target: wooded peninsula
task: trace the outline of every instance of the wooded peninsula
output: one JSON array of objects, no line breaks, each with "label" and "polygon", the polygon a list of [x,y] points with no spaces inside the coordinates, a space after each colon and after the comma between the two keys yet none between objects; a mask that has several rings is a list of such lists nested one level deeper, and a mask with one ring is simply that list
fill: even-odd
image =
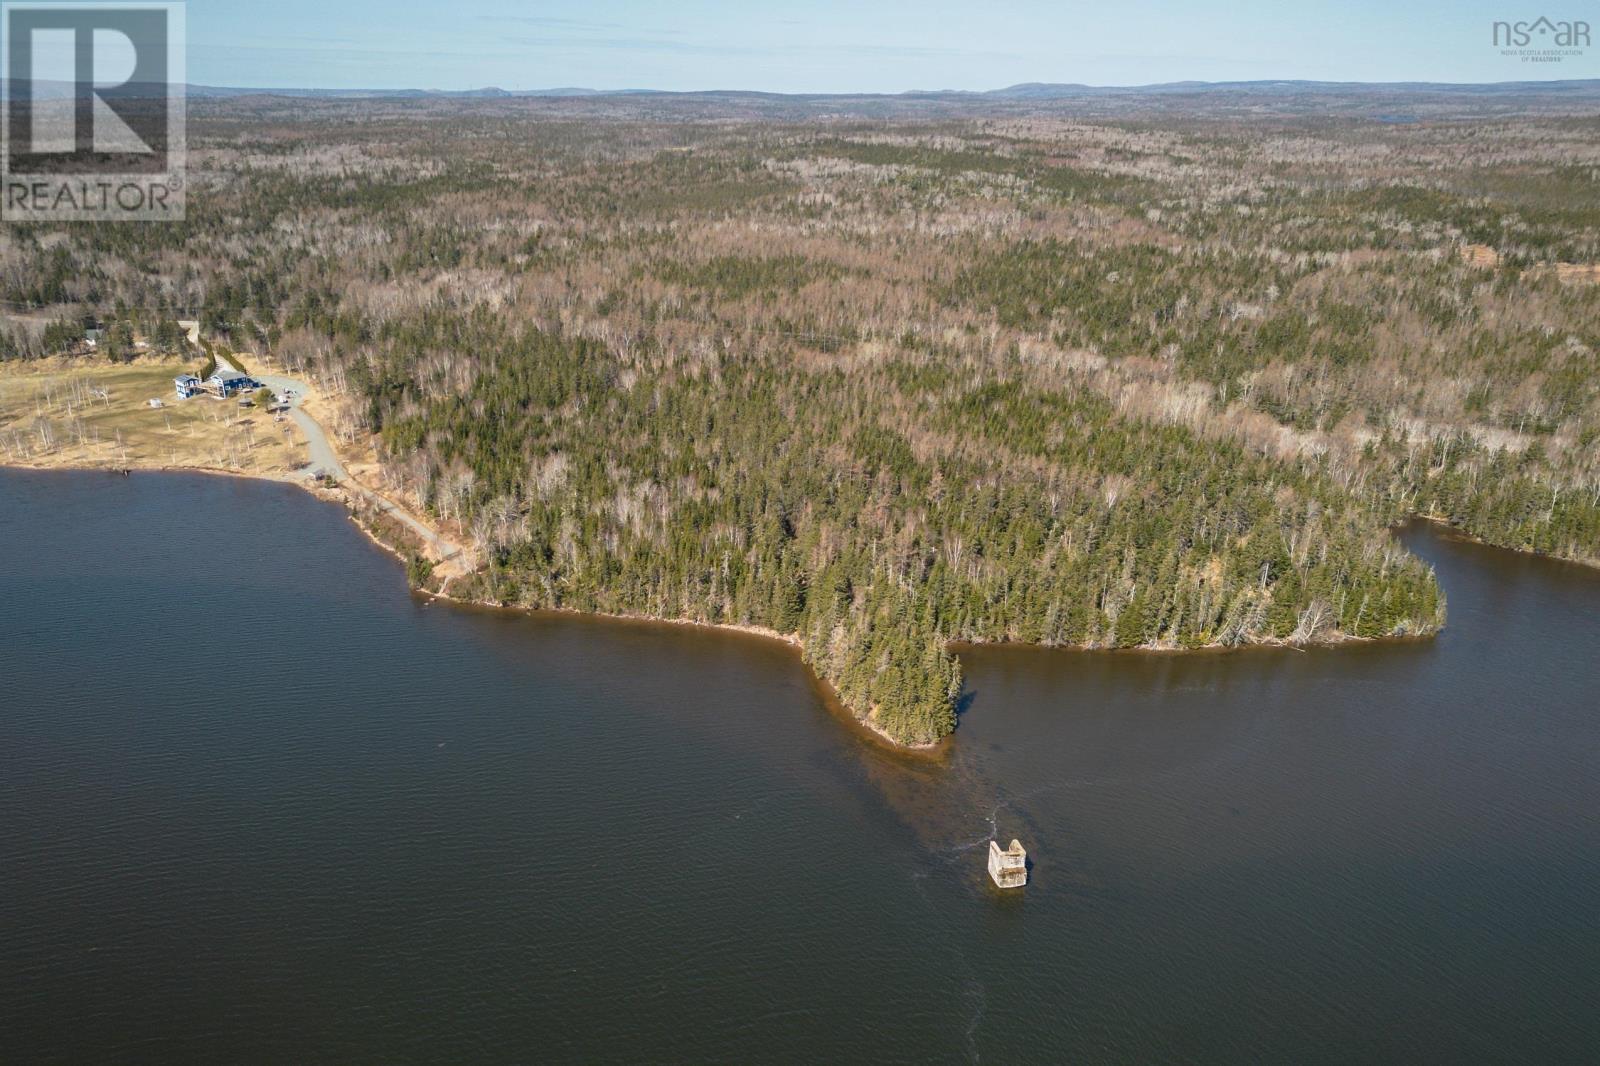
[{"label": "wooded peninsula", "polygon": [[1423,513],[1496,545],[1600,562],[1600,121],[1595,100],[1544,93],[1274,96],[1212,90],[1186,99],[780,98],[748,94],[509,100],[202,98],[190,101],[188,221],[177,225],[6,226],[0,233],[0,356],[27,360],[72,349],[91,321],[104,338],[96,358],[125,359],[134,334],[179,347],[171,321],[199,318],[202,334],[318,383],[343,439],[375,444],[386,489],[459,534],[480,563],[450,593],[493,602],[761,628],[797,638],[807,661],[852,711],[901,744],[931,743],[953,731],[963,682],[951,643],[1005,641],[1104,648],[1192,648],[1428,635],[1444,623],[1444,599],[1430,569],[1391,538],[1393,523]]}]

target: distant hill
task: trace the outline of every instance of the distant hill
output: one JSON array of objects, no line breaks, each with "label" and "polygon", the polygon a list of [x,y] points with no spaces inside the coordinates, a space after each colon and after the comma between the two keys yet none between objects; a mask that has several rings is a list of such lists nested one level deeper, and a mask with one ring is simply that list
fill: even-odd
[{"label": "distant hill", "polygon": [[1272,80],[1217,82],[1187,81],[1123,87],[1092,86],[1080,84],[1024,83],[986,92],[984,96],[1015,99],[1058,99],[1084,96],[1225,93],[1252,93],[1277,96],[1290,94],[1414,93],[1476,95],[1548,93],[1563,94],[1600,93],[1600,79],[1570,79],[1547,81],[1520,81],[1489,83],[1377,82],[1337,82],[1294,80]]},{"label": "distant hill", "polygon": [[[1524,96],[1600,98],[1600,79],[1567,79],[1561,80],[1478,83],[1392,82],[1338,82],[1295,80],[1268,80],[1220,82],[1186,81],[1128,86],[1097,86],[1078,83],[1023,83],[986,91],[948,90],[912,90],[901,93],[781,93],[756,90],[716,89],[681,91],[642,89],[605,90],[572,86],[516,90],[488,87],[467,90],[403,89],[341,89],[306,87],[268,87],[187,85],[187,95],[204,99],[267,96],[295,98],[421,100],[486,100],[528,98],[657,97],[691,99],[786,101],[946,100],[951,101],[1040,101],[1124,97],[1247,95],[1267,97],[1306,96],[1362,96],[1408,94],[1464,97]],[[40,98],[65,98],[74,90],[69,82],[37,81],[33,90]],[[156,96],[162,88],[151,84],[149,93]],[[4,86],[0,86],[0,99],[5,98]]]},{"label": "distant hill", "polygon": [[1482,83],[1382,82],[1335,82],[1296,80],[1267,80],[1218,82],[1186,81],[1130,86],[1096,86],[1074,83],[1024,83],[982,92],[950,90],[914,90],[903,93],[777,93],[752,90],[703,90],[676,92],[642,89],[602,90],[580,87],[510,90],[494,87],[466,90],[265,88],[189,85],[187,91],[191,96],[217,98],[261,95],[299,97],[398,99],[484,99],[622,96],[656,96],[814,100],[834,98],[844,100],[920,98],[1043,100],[1136,95],[1252,94],[1267,96],[1379,94],[1409,93],[1470,96],[1547,94],[1600,96],[1600,79],[1568,79],[1564,80]]},{"label": "distant hill", "polygon": [[601,90],[579,87],[559,87],[531,90],[507,90],[496,87],[464,90],[280,88],[189,85],[186,90],[189,96],[204,98],[222,98],[265,95],[287,97],[394,99],[499,99],[523,97],[586,97],[608,95],[631,95],[650,94],[654,90]]}]

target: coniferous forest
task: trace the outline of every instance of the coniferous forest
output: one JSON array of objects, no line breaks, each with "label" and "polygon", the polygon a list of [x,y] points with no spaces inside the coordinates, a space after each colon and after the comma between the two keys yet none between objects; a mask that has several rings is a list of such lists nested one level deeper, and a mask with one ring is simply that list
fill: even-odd
[{"label": "coniferous forest", "polygon": [[375,441],[386,486],[468,539],[481,566],[451,591],[497,602],[760,627],[798,638],[806,659],[850,708],[899,741],[927,743],[952,731],[963,685],[955,648],[982,640],[1171,649],[1430,634],[1445,622],[1444,598],[1429,568],[1397,545],[1389,527],[1420,513],[1507,547],[1600,562],[1600,122],[1594,101],[1535,95],[1241,99],[1219,91],[1189,100],[995,101],[701,97],[463,100],[198,99],[191,102],[189,220],[181,225],[6,227],[0,235],[4,357],[48,355],[88,316],[177,343],[163,322],[197,315],[206,335],[310,377],[332,398],[345,439]]}]

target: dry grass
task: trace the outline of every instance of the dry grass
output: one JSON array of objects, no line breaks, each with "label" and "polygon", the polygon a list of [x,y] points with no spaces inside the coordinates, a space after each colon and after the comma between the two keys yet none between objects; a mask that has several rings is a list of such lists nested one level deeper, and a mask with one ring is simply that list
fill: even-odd
[{"label": "dry grass", "polygon": [[[263,410],[240,408],[235,400],[176,399],[172,378],[193,368],[176,361],[150,359],[119,366],[92,359],[52,359],[33,362],[0,363],[0,462],[37,467],[202,468],[267,477],[284,477],[306,462],[304,441],[291,421],[277,422]],[[147,401],[159,398],[164,406],[153,410]]]},{"label": "dry grass", "polygon": [[1557,277],[1563,282],[1574,283],[1600,283],[1600,264],[1557,263],[1555,268]]}]

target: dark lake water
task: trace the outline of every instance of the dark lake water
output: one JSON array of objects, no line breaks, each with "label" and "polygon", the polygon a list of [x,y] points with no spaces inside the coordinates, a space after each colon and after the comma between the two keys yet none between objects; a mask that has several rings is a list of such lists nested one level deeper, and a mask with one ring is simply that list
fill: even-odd
[{"label": "dark lake water", "polygon": [[[197,476],[0,473],[0,1062],[874,1062],[1596,1062],[1600,1048],[1600,576],[1410,530],[1406,542],[1436,564],[1450,599],[1451,628],[1435,643],[1177,657],[1010,649],[965,654],[973,701],[942,760],[909,760],[870,746],[829,711],[789,648],[731,634],[454,609],[410,596],[399,564],[363,540],[338,509],[286,487]],[[992,830],[1024,840],[1036,863],[1028,889],[1005,897],[986,884],[982,851]]]}]

